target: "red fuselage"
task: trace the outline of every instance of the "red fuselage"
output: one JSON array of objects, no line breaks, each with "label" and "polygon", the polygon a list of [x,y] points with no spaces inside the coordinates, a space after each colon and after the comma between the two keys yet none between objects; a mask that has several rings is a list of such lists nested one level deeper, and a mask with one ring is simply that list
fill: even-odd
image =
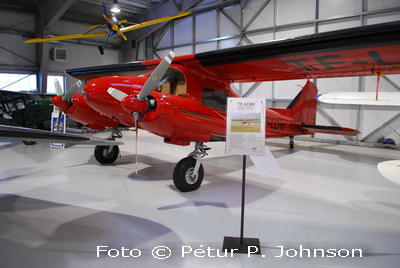
[{"label": "red fuselage", "polygon": [[[64,112],[73,119],[95,129],[103,129],[107,127],[115,128],[118,123],[134,127],[134,119],[131,112],[140,111],[141,116],[138,122],[138,127],[160,136],[164,137],[165,142],[180,145],[189,145],[191,141],[199,141],[206,142],[214,140],[223,140],[226,134],[226,112],[223,106],[227,97],[240,97],[237,93],[230,89],[229,85],[223,84],[217,81],[195,78],[189,73],[185,73],[183,68],[172,67],[173,71],[179,73],[185,87],[183,91],[177,92],[179,86],[175,85],[175,93],[172,89],[173,82],[165,82],[155,90],[149,97],[153,104],[150,108],[148,102],[139,102],[136,98],[148,78],[148,74],[135,77],[123,76],[113,76],[97,78],[90,81],[85,85],[84,94],[75,94],[71,105],[65,109],[66,104],[61,102],[60,97],[53,98],[53,102],[58,106],[64,108]],[[291,115],[285,114],[285,109],[267,109],[266,137],[278,137],[311,134],[302,128],[300,119],[296,119]],[[107,92],[109,88],[114,88],[128,95],[121,101],[117,100]],[[315,110],[316,101],[312,101],[311,108]],[[315,123],[315,114],[311,121]]]}]

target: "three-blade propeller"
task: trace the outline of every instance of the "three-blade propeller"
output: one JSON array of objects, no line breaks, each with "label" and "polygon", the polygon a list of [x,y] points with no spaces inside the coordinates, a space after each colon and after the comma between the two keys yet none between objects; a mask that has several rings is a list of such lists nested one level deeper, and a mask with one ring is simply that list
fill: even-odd
[{"label": "three-blade propeller", "polygon": [[[168,69],[172,61],[176,54],[172,51],[170,51],[158,65],[147,80],[140,92],[136,97],[139,101],[143,101],[145,100],[147,96],[149,96],[158,85]],[[120,101],[129,95],[117,89],[111,87],[108,89],[108,93],[112,96],[119,101]]]},{"label": "three-blade propeller", "polygon": [[[81,86],[81,81],[79,80],[67,90],[65,94],[63,95],[63,93],[61,86],[58,80],[56,79],[55,78],[54,83],[57,96],[61,96],[62,94],[61,101],[67,103],[68,103],[68,108],[70,106],[72,102],[72,98],[74,94],[83,92],[82,91]],[[57,124],[56,132],[59,132],[60,130],[59,122],[61,121],[62,114],[64,109],[60,108]]]},{"label": "three-blade propeller", "polygon": [[[143,86],[140,92],[136,97],[137,100],[141,102],[146,101],[146,99],[153,91],[156,88],[167,71],[174,58],[175,54],[173,51],[170,51],[158,65],[147,80]],[[133,111],[132,114],[134,121],[136,136],[135,144],[136,154],[136,174],[138,170],[137,165],[138,161],[137,159],[138,155],[137,151],[138,131],[138,123],[139,119],[142,114],[138,111]],[[125,98],[129,96],[129,95],[117,89],[110,87],[107,92],[116,99],[121,102]]]}]

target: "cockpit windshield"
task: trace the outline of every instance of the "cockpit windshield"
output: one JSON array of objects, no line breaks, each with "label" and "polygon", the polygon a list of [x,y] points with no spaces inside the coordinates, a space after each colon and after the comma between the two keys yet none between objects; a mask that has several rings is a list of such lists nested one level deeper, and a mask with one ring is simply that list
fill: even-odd
[{"label": "cockpit windshield", "polygon": [[186,93],[187,88],[186,79],[183,73],[179,70],[175,68],[171,67],[167,71],[163,77],[157,88],[157,91],[163,93],[175,95],[185,95]]}]

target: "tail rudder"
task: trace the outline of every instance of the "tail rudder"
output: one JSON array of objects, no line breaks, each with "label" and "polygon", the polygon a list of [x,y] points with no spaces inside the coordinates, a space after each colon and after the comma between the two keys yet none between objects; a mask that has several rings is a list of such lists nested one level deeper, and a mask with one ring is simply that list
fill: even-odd
[{"label": "tail rudder", "polygon": [[283,110],[283,114],[291,117],[297,122],[301,124],[303,130],[312,133],[321,133],[330,134],[345,135],[354,136],[360,133],[358,130],[336,126],[324,126],[316,125],[317,97],[318,90],[315,84],[309,81],[308,80],[306,84],[302,89],[297,96],[293,100],[286,109]]},{"label": "tail rudder", "polygon": [[297,122],[309,125],[315,125],[316,121],[317,100],[316,98],[318,90],[314,82],[308,81],[303,88],[284,111],[283,114],[291,117]]}]

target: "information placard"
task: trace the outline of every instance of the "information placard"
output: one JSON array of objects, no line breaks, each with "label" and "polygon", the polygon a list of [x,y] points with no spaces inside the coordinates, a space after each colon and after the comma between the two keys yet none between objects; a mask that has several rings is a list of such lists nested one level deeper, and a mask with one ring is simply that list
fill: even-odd
[{"label": "information placard", "polygon": [[265,99],[255,98],[228,98],[227,113],[226,145],[226,154],[233,155],[265,155]]}]

